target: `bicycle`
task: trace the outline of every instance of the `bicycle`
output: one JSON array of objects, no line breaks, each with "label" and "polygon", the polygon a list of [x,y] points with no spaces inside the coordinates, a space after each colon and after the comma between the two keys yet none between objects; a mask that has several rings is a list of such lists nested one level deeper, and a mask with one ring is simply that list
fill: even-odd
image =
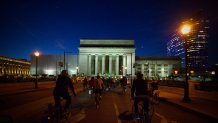
[{"label": "bicycle", "polygon": [[[138,123],[151,123],[151,120],[154,113],[154,104],[152,100],[153,97],[148,96],[144,95],[141,95],[134,98],[138,98],[142,99],[138,102],[137,106],[138,104],[138,114],[137,118],[134,110],[135,110],[134,104],[133,103],[132,109],[133,113],[133,117],[137,122]],[[147,113],[144,109],[144,106],[143,99],[147,98],[146,99],[148,98],[149,103],[148,105],[148,109]]]},{"label": "bicycle", "polygon": [[155,104],[159,104],[159,98],[160,90],[154,90],[152,94],[152,96],[151,101]]},{"label": "bicycle", "polygon": [[126,92],[126,86],[123,86],[122,84],[122,94],[125,94]]},{"label": "bicycle", "polygon": [[43,118],[42,119],[42,123],[63,123],[67,122],[71,115],[71,112],[69,111],[64,111],[62,107],[63,106],[56,107],[51,103],[49,103],[48,106],[48,110],[44,112]]},{"label": "bicycle", "polygon": [[95,90],[94,94],[95,102],[96,109],[98,109],[100,104],[101,97],[100,96],[100,90]]}]

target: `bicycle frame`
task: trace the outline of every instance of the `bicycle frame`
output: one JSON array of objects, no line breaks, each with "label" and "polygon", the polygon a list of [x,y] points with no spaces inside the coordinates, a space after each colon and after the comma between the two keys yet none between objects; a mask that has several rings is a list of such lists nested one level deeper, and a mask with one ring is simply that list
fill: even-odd
[{"label": "bicycle frame", "polygon": [[58,107],[56,107],[50,103],[49,105],[48,103],[48,111],[45,112],[45,117],[43,117],[42,122],[43,123],[58,123],[67,121],[70,116],[70,112],[64,112],[63,107],[62,109],[62,105],[61,105]]},{"label": "bicycle frame", "polygon": [[[140,123],[151,123],[151,120],[154,113],[154,103],[152,103],[152,101],[150,99],[151,98],[153,97],[143,96],[138,96],[138,98],[149,98],[149,104],[148,111],[149,112],[144,111],[144,105],[143,100],[140,100],[137,105],[138,105],[139,120],[138,118],[137,122]],[[135,109],[134,104],[133,106],[132,109],[133,107],[133,112],[136,112],[134,111]]]},{"label": "bicycle frame", "polygon": [[95,101],[96,109],[100,108],[99,107],[100,101],[100,94],[98,93],[93,94],[95,95]]}]

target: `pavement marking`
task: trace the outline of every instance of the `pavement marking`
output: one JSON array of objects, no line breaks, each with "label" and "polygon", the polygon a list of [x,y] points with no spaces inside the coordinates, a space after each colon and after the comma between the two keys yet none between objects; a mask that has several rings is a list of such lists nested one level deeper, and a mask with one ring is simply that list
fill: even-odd
[{"label": "pavement marking", "polygon": [[[117,116],[117,117],[119,117],[119,113],[117,105],[114,103],[112,104],[114,104],[115,112]],[[117,119],[118,121],[118,123],[121,123],[121,120],[119,118]]]},{"label": "pavement marking", "polygon": [[167,119],[162,115],[156,112],[155,111],[155,115],[161,118],[161,123],[168,123]]}]

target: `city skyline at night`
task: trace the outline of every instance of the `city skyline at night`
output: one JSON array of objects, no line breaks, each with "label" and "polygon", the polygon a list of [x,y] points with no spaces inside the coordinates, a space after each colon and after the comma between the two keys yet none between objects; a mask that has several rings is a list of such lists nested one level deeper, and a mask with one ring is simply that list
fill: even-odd
[{"label": "city skyline at night", "polygon": [[153,1],[155,2],[137,0],[133,2],[128,0],[106,1],[108,0],[101,1],[97,0],[91,1],[40,1],[28,1],[24,2],[11,0],[7,2],[1,2],[2,10],[0,14],[1,20],[0,38],[1,42],[0,55],[3,56],[21,59],[28,59],[29,61],[32,53],[37,50],[44,54],[63,54],[65,50],[74,54],[78,54],[79,43],[80,39],[86,38],[89,39],[131,39],[135,40],[136,52],[136,56],[167,56],[166,46],[168,37],[176,30],[183,20],[190,17],[194,14],[202,9],[208,14],[211,26],[210,25],[209,46],[209,52],[208,54],[209,64],[215,64],[218,60],[215,50],[217,46],[216,38],[217,26],[217,17],[215,9],[216,4],[212,2],[198,1],[197,5],[195,0],[189,1]]},{"label": "city skyline at night", "polygon": [[[201,11],[183,23],[190,23],[191,25],[191,31],[188,37],[186,37],[187,43],[187,59],[188,63],[187,64],[192,68],[208,68],[208,46],[209,32],[208,32],[210,27],[209,26],[209,21],[205,14],[204,15],[203,11]],[[170,56],[179,56],[182,60],[182,65],[185,66],[185,43],[184,45],[185,40],[181,32],[180,27],[171,37],[171,38],[167,43],[167,55]]]}]

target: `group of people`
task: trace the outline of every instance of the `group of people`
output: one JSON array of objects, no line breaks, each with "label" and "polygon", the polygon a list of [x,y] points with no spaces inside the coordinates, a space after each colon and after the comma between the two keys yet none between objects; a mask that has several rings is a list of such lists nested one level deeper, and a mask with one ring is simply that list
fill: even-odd
[{"label": "group of people", "polygon": [[[137,78],[133,81],[131,89],[131,96],[132,100],[134,100],[135,113],[137,114],[138,112],[138,105],[137,105],[139,101],[143,101],[144,105],[144,110],[148,112],[148,108],[149,102],[148,98],[136,98],[141,95],[145,95],[150,96],[148,95],[154,91],[154,90],[158,89],[157,83],[155,82],[151,84],[152,88],[150,91],[148,88],[148,80],[144,80],[143,78],[143,74],[139,73],[138,72],[136,76]],[[66,70],[61,71],[61,75],[59,75],[56,81],[56,85],[54,89],[53,93],[55,104],[56,107],[60,106],[60,99],[62,98],[66,100],[65,107],[64,105],[64,110],[68,109],[70,104],[71,104],[71,98],[67,88],[70,88],[71,90],[73,95],[76,96],[76,94],[70,78]],[[101,96],[103,88],[106,86],[108,86],[109,82],[105,84],[104,80],[101,79],[100,76],[97,76],[97,78],[91,77],[92,78],[88,81],[87,79],[84,81],[88,84],[89,88],[92,88],[94,93],[96,94],[97,92]],[[126,77],[123,77],[120,81],[121,86],[125,86],[127,85],[127,81]]]},{"label": "group of people", "polygon": [[[106,77],[101,77],[98,75],[103,82],[103,89],[108,90],[112,88],[113,88],[117,87],[115,86],[119,84],[121,85],[125,85],[127,84],[127,80],[126,77],[124,77],[121,79],[116,79],[111,77],[105,78]],[[94,78],[95,77],[91,77],[89,80],[88,77],[85,77],[82,82],[83,82],[83,86],[85,90],[86,89],[92,87],[92,81]]]},{"label": "group of people", "polygon": [[[62,98],[67,101],[66,102],[64,107],[64,111],[65,111],[70,108],[69,107],[71,103],[71,97],[68,89],[69,87],[75,97],[76,95],[71,79],[68,74],[67,70],[63,70],[59,76],[58,77],[56,81],[56,83],[55,87],[53,91],[53,95],[55,103],[55,107],[61,107],[61,98]],[[93,93],[98,94],[100,94],[100,98],[101,98],[103,87],[104,89],[105,85],[103,81],[100,77],[101,76],[97,76],[97,77],[95,80],[94,77],[91,77],[91,80],[88,81],[86,77],[83,81],[84,88],[88,88],[86,87],[88,86],[93,89]]]},{"label": "group of people", "polygon": [[100,77],[101,76],[97,76],[96,80],[94,77],[91,77],[91,79],[88,83],[89,88],[92,89],[94,94],[99,94],[101,99],[103,89],[105,85],[103,81]]}]

